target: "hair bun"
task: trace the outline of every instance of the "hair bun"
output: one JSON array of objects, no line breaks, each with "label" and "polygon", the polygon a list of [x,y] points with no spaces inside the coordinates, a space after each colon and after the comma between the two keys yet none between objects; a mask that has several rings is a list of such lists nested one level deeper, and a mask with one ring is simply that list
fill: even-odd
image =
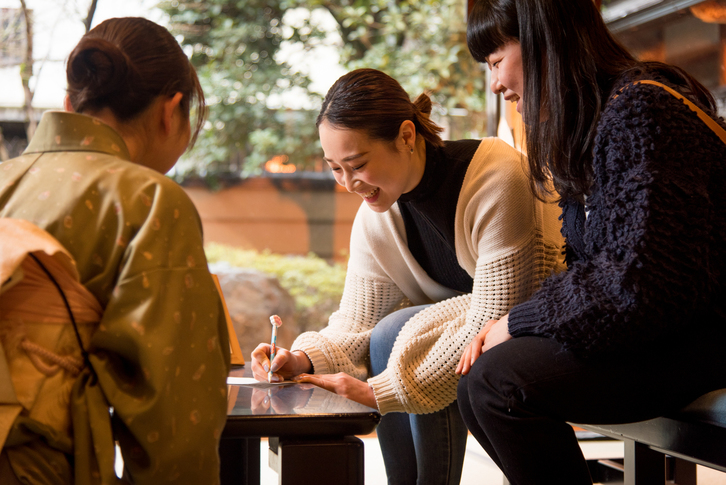
[{"label": "hair bun", "polygon": [[83,111],[87,108],[99,107],[103,105],[103,101],[110,96],[118,94],[133,85],[130,81],[131,68],[127,56],[115,45],[101,38],[86,37],[82,39],[68,58],[67,74],[68,88],[80,94],[73,106],[76,111]]},{"label": "hair bun", "polygon": [[413,103],[418,110],[425,115],[430,115],[432,111],[432,102],[430,98],[427,93],[423,93],[415,99]]}]

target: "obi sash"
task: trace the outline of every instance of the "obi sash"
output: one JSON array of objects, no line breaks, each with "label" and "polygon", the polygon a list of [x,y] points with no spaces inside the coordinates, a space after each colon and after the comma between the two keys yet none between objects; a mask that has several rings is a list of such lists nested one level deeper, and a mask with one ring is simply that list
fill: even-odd
[{"label": "obi sash", "polygon": [[113,469],[114,445],[108,404],[84,355],[92,336],[102,317],[103,309],[97,299],[82,285],[73,257],[53,236],[26,220],[0,218],[0,344],[0,448],[7,454],[11,464],[22,461],[22,445],[34,436],[41,435],[50,447],[73,456],[75,483],[112,483],[117,480]]}]

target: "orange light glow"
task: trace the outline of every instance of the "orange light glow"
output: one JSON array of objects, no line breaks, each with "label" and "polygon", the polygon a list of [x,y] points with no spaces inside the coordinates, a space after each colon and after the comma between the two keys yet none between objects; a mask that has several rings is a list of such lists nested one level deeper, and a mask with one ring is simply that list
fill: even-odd
[{"label": "orange light glow", "polygon": [[286,155],[278,155],[273,157],[265,163],[265,170],[270,173],[292,173],[296,171],[296,167],[293,165],[288,165],[289,157]]},{"label": "orange light glow", "polygon": [[726,23],[726,1],[722,0],[707,0],[707,1],[691,6],[690,9],[692,14],[699,19],[705,22],[712,23]]}]

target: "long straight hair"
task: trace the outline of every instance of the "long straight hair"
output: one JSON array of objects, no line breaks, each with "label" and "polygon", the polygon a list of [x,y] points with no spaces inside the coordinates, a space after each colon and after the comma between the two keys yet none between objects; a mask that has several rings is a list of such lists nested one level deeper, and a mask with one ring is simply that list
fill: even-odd
[{"label": "long straight hair", "polygon": [[476,0],[468,21],[467,42],[471,53],[477,61],[484,62],[490,54],[509,41],[519,41],[522,53],[524,92],[522,97],[527,151],[533,188],[538,195],[545,197],[552,183],[561,198],[580,198],[589,194],[593,178],[592,151],[601,112],[617,80],[629,71],[637,76],[638,72],[655,69],[676,84],[682,84],[709,110],[715,110],[715,102],[707,89],[681,69],[661,63],[638,61],[611,35],[592,0]]}]

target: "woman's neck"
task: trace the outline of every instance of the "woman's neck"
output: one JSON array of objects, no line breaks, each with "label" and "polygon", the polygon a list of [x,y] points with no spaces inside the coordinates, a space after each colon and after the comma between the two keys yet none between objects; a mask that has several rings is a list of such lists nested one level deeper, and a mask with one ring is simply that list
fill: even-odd
[{"label": "woman's neck", "polygon": [[98,119],[112,128],[121,136],[125,143],[129,152],[131,161],[139,164],[140,153],[142,152],[141,148],[143,144],[136,133],[126,124],[120,122],[109,108],[105,107],[100,110],[91,112],[87,111],[80,114],[83,114]]},{"label": "woman's neck", "polygon": [[416,188],[420,183],[424,175],[426,164],[426,144],[423,139],[415,144],[414,152],[411,155],[411,165],[412,163],[410,183],[408,189],[405,193],[407,193]]}]

